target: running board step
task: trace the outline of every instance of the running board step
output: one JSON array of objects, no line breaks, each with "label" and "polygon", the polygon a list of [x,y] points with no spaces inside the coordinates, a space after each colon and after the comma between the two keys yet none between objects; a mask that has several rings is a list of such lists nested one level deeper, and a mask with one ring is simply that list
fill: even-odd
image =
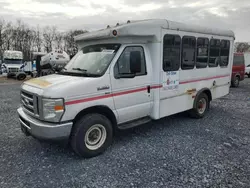
[{"label": "running board step", "polygon": [[142,118],[134,120],[118,125],[118,128],[122,130],[123,130],[139,126],[140,125],[145,124],[151,121],[151,118],[149,117],[145,117],[143,118]]}]

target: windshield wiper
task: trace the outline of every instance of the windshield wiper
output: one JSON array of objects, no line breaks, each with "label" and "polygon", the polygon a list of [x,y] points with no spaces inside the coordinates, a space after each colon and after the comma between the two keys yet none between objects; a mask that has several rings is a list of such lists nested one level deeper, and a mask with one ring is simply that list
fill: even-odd
[{"label": "windshield wiper", "polygon": [[86,71],[88,70],[79,68],[74,68],[71,70],[76,70],[84,72],[88,72]]}]

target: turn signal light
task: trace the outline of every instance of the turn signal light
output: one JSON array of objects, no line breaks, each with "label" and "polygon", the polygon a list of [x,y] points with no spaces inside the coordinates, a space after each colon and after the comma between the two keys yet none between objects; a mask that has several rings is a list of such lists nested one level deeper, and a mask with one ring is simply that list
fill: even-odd
[{"label": "turn signal light", "polygon": [[57,111],[59,111],[64,110],[64,106],[54,106],[54,110]]}]

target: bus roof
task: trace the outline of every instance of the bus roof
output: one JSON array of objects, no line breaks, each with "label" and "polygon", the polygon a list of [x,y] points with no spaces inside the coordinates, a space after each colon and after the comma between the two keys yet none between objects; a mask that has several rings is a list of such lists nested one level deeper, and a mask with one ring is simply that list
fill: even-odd
[{"label": "bus roof", "polygon": [[230,30],[225,30],[213,28],[205,27],[183,23],[175,22],[163,19],[150,19],[152,20],[129,21],[125,24],[118,25],[114,27],[108,27],[105,29],[97,31],[82,34],[75,37],[75,41],[83,41],[101,39],[105,39],[113,37],[115,37],[114,33],[114,29],[117,33],[117,36],[129,37],[142,36],[146,37],[155,36],[160,38],[160,28],[165,29],[190,32],[206,34],[221,36],[231,37],[235,38],[234,32]]}]

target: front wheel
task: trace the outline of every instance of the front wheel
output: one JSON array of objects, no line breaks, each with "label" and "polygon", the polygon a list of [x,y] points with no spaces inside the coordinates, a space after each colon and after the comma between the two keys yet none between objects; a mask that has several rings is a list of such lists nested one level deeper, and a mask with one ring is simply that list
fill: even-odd
[{"label": "front wheel", "polygon": [[88,114],[83,117],[77,121],[76,122],[72,131],[71,138],[71,146],[73,149],[79,156],[87,158],[94,157],[102,153],[111,145],[113,138],[113,132],[112,125],[109,119],[104,116],[100,114]]},{"label": "front wheel", "polygon": [[250,72],[248,75],[248,78],[250,78]]},{"label": "front wheel", "polygon": [[22,81],[26,79],[26,74],[20,74],[17,76],[17,80],[18,80]]},{"label": "front wheel", "polygon": [[204,117],[209,107],[209,102],[208,97],[205,93],[201,93],[198,97],[194,105],[194,108],[193,109],[189,111],[190,116],[197,119],[202,118]]}]

